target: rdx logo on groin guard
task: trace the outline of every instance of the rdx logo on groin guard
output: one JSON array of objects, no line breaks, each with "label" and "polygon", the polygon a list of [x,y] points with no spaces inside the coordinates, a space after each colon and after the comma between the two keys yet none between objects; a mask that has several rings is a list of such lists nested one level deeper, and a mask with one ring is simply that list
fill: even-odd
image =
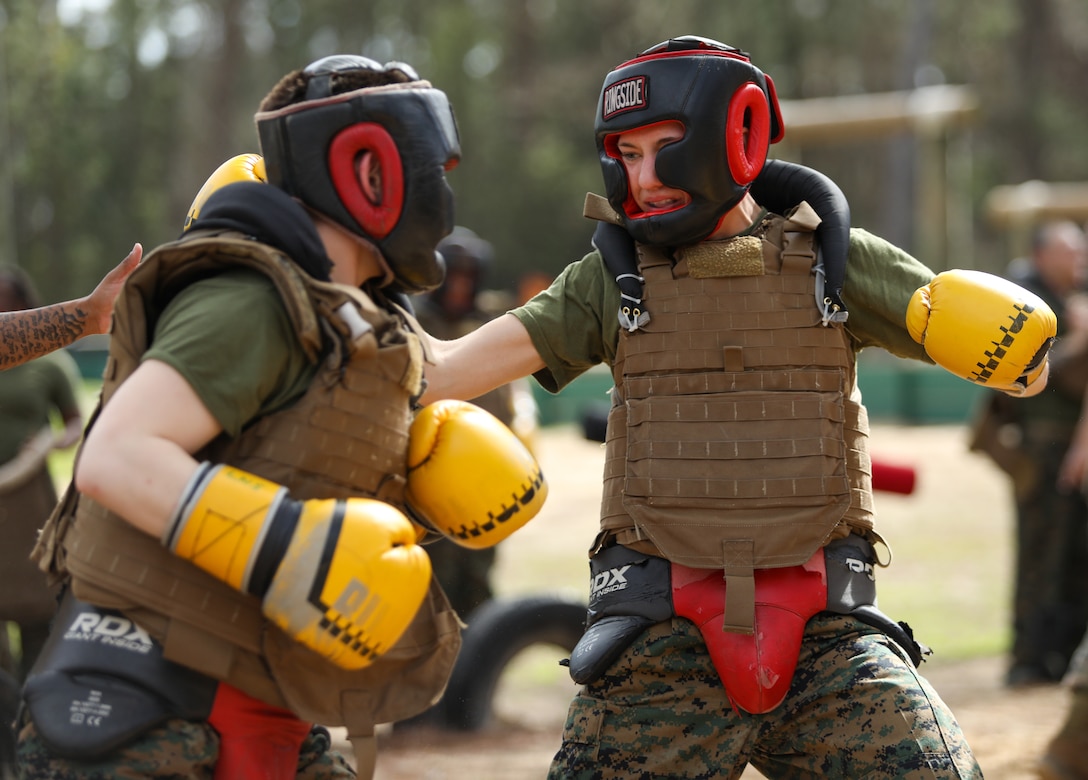
[{"label": "rdx logo on groin guard", "polygon": [[127,618],[118,616],[87,611],[79,613],[63,636],[65,641],[79,641],[96,643],[117,647],[142,654],[152,651],[153,643],[146,631]]},{"label": "rdx logo on groin guard", "polygon": [[854,573],[863,574],[873,581],[875,581],[874,570],[872,564],[855,558],[846,558],[844,562],[846,566]]},{"label": "rdx logo on groin guard", "polygon": [[632,566],[626,565],[620,568],[612,568],[607,571],[601,572],[594,576],[591,585],[590,600],[595,600],[609,593],[627,588],[628,583],[625,574]]}]

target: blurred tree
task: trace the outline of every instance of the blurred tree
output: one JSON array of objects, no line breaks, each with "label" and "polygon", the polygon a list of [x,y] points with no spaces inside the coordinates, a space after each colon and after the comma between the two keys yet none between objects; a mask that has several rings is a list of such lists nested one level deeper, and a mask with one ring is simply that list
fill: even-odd
[{"label": "blurred tree", "polygon": [[[450,178],[458,196],[458,221],[489,237],[496,249],[495,282],[511,287],[529,269],[554,274],[587,250],[592,224],[580,216],[584,193],[602,188],[591,131],[599,86],[606,70],[670,35],[694,33],[740,45],[773,77],[782,100],[882,92],[942,81],[973,86],[983,109],[966,145],[948,150],[972,158],[964,186],[977,204],[992,186],[1031,179],[1088,180],[1088,106],[1080,95],[1088,74],[1088,6],[1081,0],[962,0],[956,3],[902,3],[895,0],[691,0],[685,3],[631,3],[618,0],[469,0],[455,4],[406,0],[0,0],[0,250],[30,271],[47,299],[83,293],[137,239],[150,246],[175,237],[191,198],[210,171],[228,156],[258,148],[251,115],[276,78],[325,54],[343,52],[407,61],[451,97],[459,120],[464,156]],[[908,137],[793,148],[787,142],[772,155],[797,155],[840,181],[852,201],[855,223],[908,244],[933,226],[911,209],[910,170],[890,149],[912,145]],[[974,215],[973,234],[981,268],[999,269],[1007,259],[1003,239]]]}]

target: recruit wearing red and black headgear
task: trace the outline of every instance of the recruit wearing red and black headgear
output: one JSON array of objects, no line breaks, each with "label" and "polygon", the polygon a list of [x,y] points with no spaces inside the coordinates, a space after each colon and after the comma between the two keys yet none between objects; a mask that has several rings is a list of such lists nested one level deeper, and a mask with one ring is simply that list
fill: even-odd
[{"label": "recruit wearing red and black headgear", "polygon": [[[407,292],[425,292],[438,286],[444,277],[444,266],[435,246],[454,228],[453,194],[444,176],[460,159],[459,137],[453,111],[445,94],[424,81],[407,64],[395,62],[384,65],[363,56],[336,55],[315,61],[302,72],[310,77],[304,101],[272,111],[257,113],[256,122],[269,182],[299,199],[302,203],[376,245],[393,273],[395,284]],[[412,80],[332,94],[332,75],[353,70],[400,70]],[[380,163],[383,184],[379,203],[366,197],[355,163],[364,152],[371,152]]]},{"label": "recruit wearing red and black headgear", "polygon": [[[699,242],[715,231],[723,216],[741,200],[765,164],[769,145],[781,139],[784,129],[772,80],[752,64],[747,54],[733,47],[698,36],[683,36],[658,44],[610,72],[605,79],[597,110],[595,133],[608,199],[635,240],[654,246],[675,246]],[[656,175],[664,185],[688,192],[692,201],[670,211],[642,213],[630,195],[626,172],[616,144],[619,133],[671,120],[684,124],[684,137],[663,147],[656,156]]]}]

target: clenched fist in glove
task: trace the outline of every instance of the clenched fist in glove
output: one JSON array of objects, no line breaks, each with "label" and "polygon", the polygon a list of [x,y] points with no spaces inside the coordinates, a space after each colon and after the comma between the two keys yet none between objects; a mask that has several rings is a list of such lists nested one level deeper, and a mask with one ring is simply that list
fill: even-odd
[{"label": "clenched fist in glove", "polygon": [[1047,353],[1056,336],[1056,315],[1041,298],[1010,281],[983,272],[964,270],[953,270],[938,274],[929,284],[918,289],[909,302],[906,314],[906,324],[913,339],[924,345],[927,354],[939,365],[959,377],[1016,396],[1032,394],[1044,386],[1047,373]]},{"label": "clenched fist in glove", "polygon": [[286,488],[236,468],[201,463],[161,541],[169,550],[237,589],[261,598],[264,615],[296,640],[343,668],[358,669],[366,666],[396,643],[412,620],[427,594],[431,577],[430,559],[417,543],[414,525],[398,509],[381,501],[359,498],[298,501],[289,497]]},{"label": "clenched fist in glove", "polygon": [[536,515],[546,499],[547,486],[538,463],[526,447],[509,428],[488,412],[468,402],[446,400],[430,404],[419,411],[410,429],[406,502],[411,513],[427,527],[439,532],[461,546],[476,549],[491,547],[506,538]]}]

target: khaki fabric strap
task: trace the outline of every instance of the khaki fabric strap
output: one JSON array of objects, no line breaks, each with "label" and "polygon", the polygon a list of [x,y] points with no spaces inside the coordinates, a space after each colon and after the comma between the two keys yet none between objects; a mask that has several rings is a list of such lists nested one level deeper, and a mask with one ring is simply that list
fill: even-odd
[{"label": "khaki fabric strap", "polygon": [[373,778],[376,770],[377,750],[377,740],[372,728],[369,733],[349,734],[349,740],[352,746],[356,762],[356,777],[360,780],[369,780]]},{"label": "khaki fabric strap", "polygon": [[754,635],[755,608],[754,545],[753,540],[725,540],[723,544],[724,573],[726,583],[723,631]]},{"label": "khaki fabric strap", "polygon": [[592,193],[587,193],[584,203],[583,215],[588,218],[608,222],[622,226],[622,219],[618,213],[612,208],[606,198]]}]

